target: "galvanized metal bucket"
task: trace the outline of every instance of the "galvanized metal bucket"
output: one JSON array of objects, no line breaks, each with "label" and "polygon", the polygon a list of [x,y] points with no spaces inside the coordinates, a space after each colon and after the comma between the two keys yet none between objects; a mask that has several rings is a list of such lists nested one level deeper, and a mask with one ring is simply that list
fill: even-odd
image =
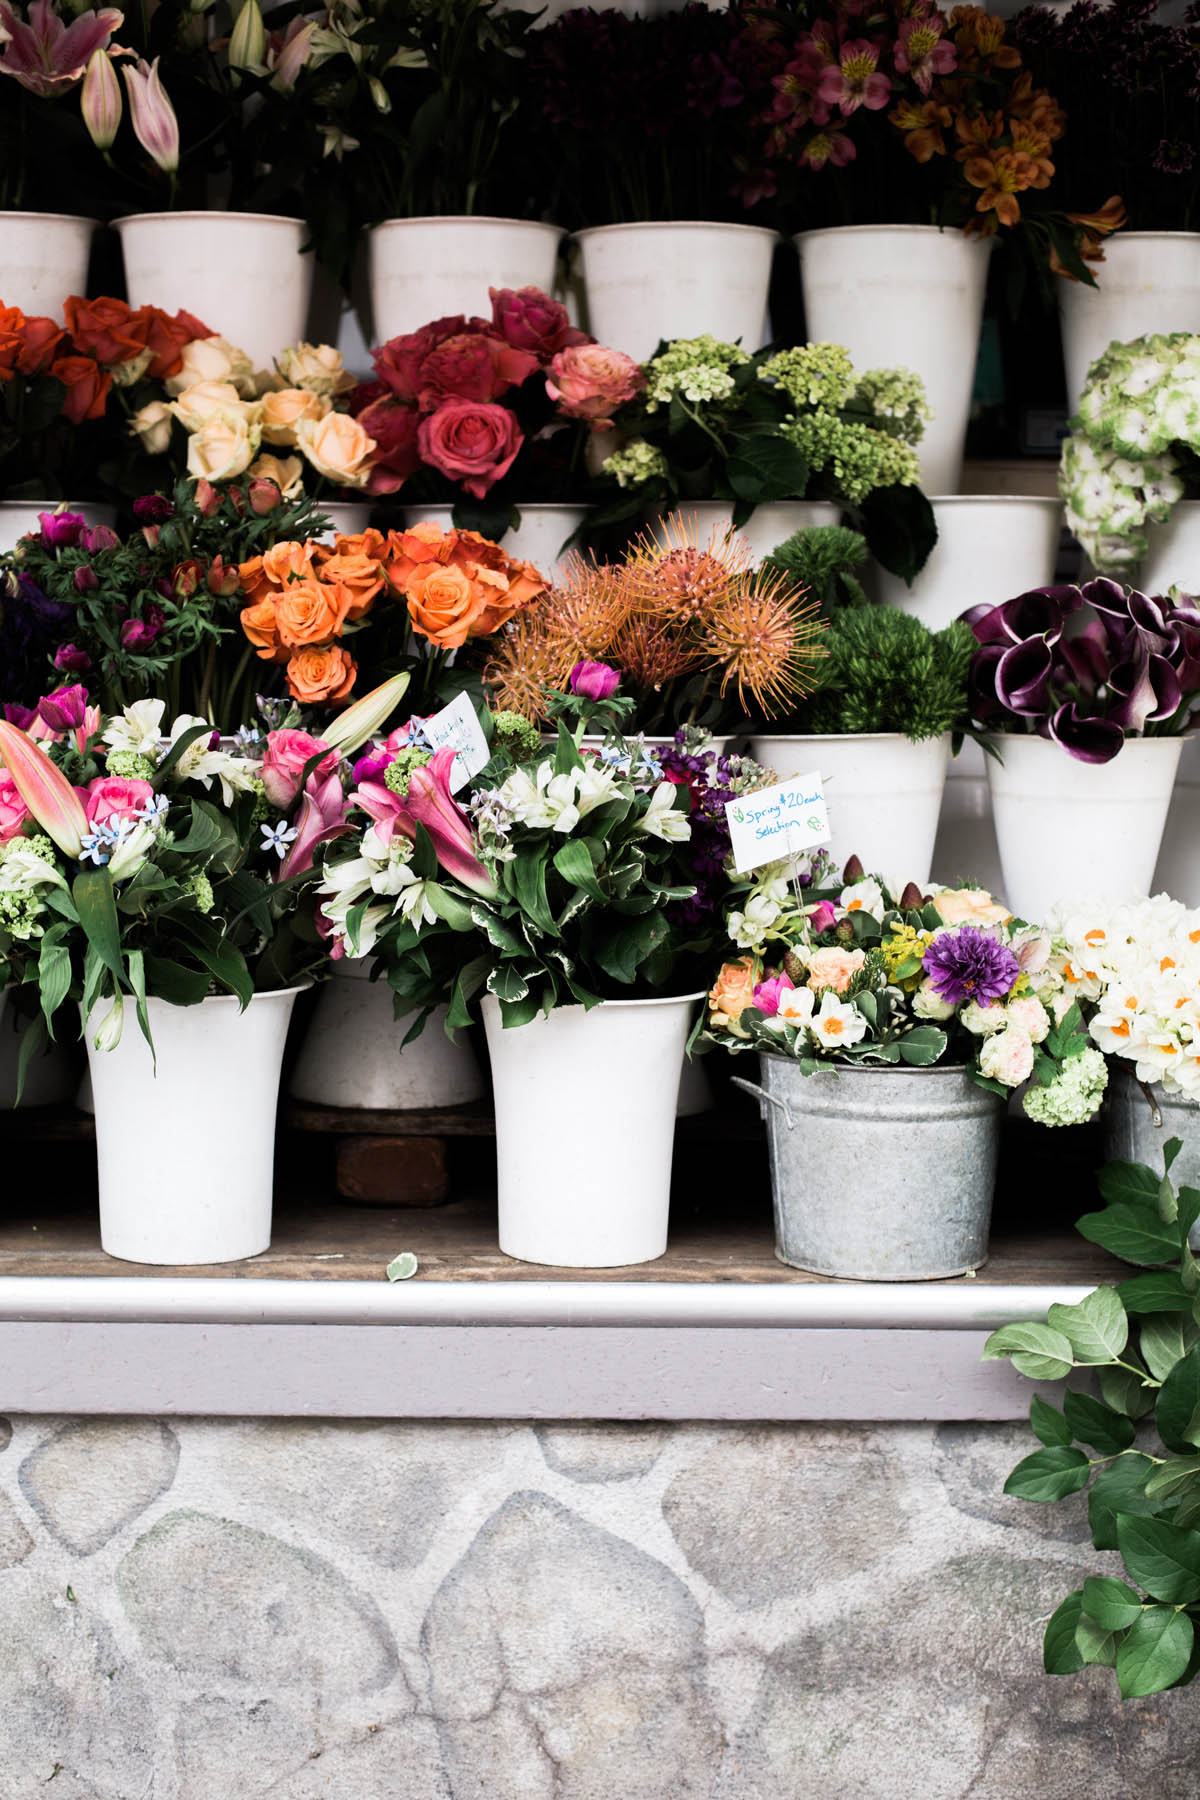
[{"label": "galvanized metal bucket", "polygon": [[762,1086],[734,1077],[737,1084],[756,1096],[768,1125],[778,1259],[817,1274],[860,1280],[901,1281],[947,1278],[979,1267],[985,1260],[1005,1102],[970,1081],[963,1066],[899,1069],[850,1065],[806,1076],[791,1057],[762,1055]]},{"label": "galvanized metal bucket", "polygon": [[[1182,1093],[1168,1093],[1158,1084],[1143,1088],[1132,1071],[1114,1058],[1110,1061],[1108,1086],[1104,1110],[1104,1144],[1106,1159],[1142,1163],[1161,1173],[1164,1143],[1175,1137],[1181,1140],[1181,1148],[1169,1175],[1174,1186],[1200,1187],[1200,1106]],[[1188,1236],[1193,1252],[1200,1251],[1200,1220]]]}]

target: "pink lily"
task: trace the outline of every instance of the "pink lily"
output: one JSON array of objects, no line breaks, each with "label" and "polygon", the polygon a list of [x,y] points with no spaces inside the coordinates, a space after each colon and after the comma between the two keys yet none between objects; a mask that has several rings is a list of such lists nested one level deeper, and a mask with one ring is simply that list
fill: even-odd
[{"label": "pink lily", "polygon": [[292,91],[300,73],[312,55],[315,23],[302,21],[298,16],[290,22],[277,53],[269,50],[267,60],[269,67],[273,66],[272,86],[283,91]]},{"label": "pink lily", "polygon": [[158,71],[159,57],[151,63],[139,60],[135,67],[121,70],[127,89],[133,130],[139,142],[159,168],[169,174],[179,169],[180,137],[177,117],[163,86]]},{"label": "pink lily", "polygon": [[0,755],[32,816],[58,847],[68,856],[80,858],[83,840],[92,830],[77,792],[45,754],[33,741],[6,720],[0,720]]},{"label": "pink lily", "polygon": [[410,777],[408,796],[398,822],[403,830],[403,813],[424,827],[431,839],[440,864],[445,871],[481,897],[492,898],[498,895],[497,885],[474,853],[474,841],[469,821],[452,797],[449,780],[456,753],[449,747],[437,750],[429,764],[415,770]]},{"label": "pink lily", "polygon": [[318,845],[345,833],[348,805],[339,776],[335,773],[324,776],[315,771],[306,783],[295,822],[297,833],[278,871],[277,880],[281,881],[306,872],[312,867],[315,851]]},{"label": "pink lily", "polygon": [[89,61],[83,83],[80,99],[83,120],[97,148],[107,150],[112,146],[123,116],[121,89],[113,63],[105,50],[96,50]]},{"label": "pink lily", "polygon": [[0,0],[0,32],[6,39],[0,62],[0,73],[10,75],[29,91],[41,97],[54,97],[79,84],[94,52],[106,49],[113,33],[121,24],[125,15],[116,8],[82,12],[68,27],[63,24],[49,0],[31,0],[28,24],[21,19],[7,0]]}]

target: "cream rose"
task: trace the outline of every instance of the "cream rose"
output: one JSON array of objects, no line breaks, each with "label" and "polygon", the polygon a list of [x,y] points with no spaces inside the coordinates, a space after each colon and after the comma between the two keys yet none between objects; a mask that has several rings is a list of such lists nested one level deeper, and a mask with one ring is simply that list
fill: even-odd
[{"label": "cream rose", "polygon": [[298,457],[280,458],[264,452],[257,457],[247,470],[248,477],[265,479],[275,483],[284,499],[289,500],[297,499],[303,491],[303,461]]},{"label": "cream rose", "polygon": [[306,390],[312,394],[331,398],[355,387],[355,378],[346,371],[341,353],[331,345],[316,345],[300,342],[284,350],[277,359],[280,373],[290,386]]},{"label": "cream rose", "polygon": [[131,434],[137,436],[144,450],[150,455],[160,455],[166,452],[170,443],[173,418],[171,405],[162,401],[152,401],[141,408],[130,418],[129,427]]},{"label": "cream rose", "polygon": [[198,382],[183,391],[171,405],[171,409],[189,433],[197,431],[213,417],[245,417],[250,420],[258,420],[259,402],[243,402],[232,382]]},{"label": "cream rose", "polygon": [[225,416],[210,419],[188,439],[187,472],[194,478],[215,482],[230,479],[245,472],[259,451],[260,428],[243,417]]},{"label": "cream rose", "polygon": [[255,373],[249,356],[220,336],[193,340],[182,349],[180,369],[166,380],[167,392],[178,396],[188,388],[202,382],[228,382],[234,385],[240,397],[253,398],[256,390]]},{"label": "cream rose", "polygon": [[369,477],[369,460],[376,447],[375,442],[353,418],[332,411],[321,420],[301,419],[296,424],[296,444],[308,461],[324,476],[341,486],[362,487]]},{"label": "cream rose", "polygon": [[1000,1032],[986,1039],[980,1050],[979,1065],[982,1075],[1006,1087],[1015,1088],[1027,1080],[1032,1071],[1034,1058],[1032,1044],[1027,1034],[1016,1025],[1008,1025]]},{"label": "cream rose", "polygon": [[263,437],[266,442],[277,446],[290,447],[296,444],[296,427],[300,418],[319,421],[331,411],[331,401],[322,395],[296,387],[266,393],[260,402]]},{"label": "cream rose", "polygon": [[969,924],[988,925],[1006,922],[1013,916],[984,889],[963,888],[959,889],[944,889],[933,894],[933,903],[947,925]]},{"label": "cream rose", "polygon": [[806,985],[815,992],[824,989],[832,989],[839,993],[844,993],[853,978],[864,967],[866,956],[862,948],[848,949],[833,946],[816,950],[808,959],[808,975]]}]

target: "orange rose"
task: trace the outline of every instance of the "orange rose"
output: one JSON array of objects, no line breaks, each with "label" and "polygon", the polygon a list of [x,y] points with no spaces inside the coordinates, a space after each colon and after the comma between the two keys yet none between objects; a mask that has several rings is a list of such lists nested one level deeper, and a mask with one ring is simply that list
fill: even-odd
[{"label": "orange rose", "polygon": [[350,603],[346,618],[356,621],[368,611],[375,597],[385,585],[379,562],[372,557],[335,548],[335,554],[319,559],[319,574],[322,581],[335,583],[344,588],[350,596]]},{"label": "orange rose", "polygon": [[721,1029],[729,1019],[736,1023],[740,1019],[741,1013],[753,1004],[753,996],[759,973],[755,960],[748,956],[723,965],[708,998],[710,1013],[713,1022]]},{"label": "orange rose", "polygon": [[73,424],[79,424],[85,419],[97,419],[103,417],[112,376],[90,357],[68,356],[54,361],[48,370],[51,376],[63,383],[67,390],[62,407],[62,414]]},{"label": "orange rose", "polygon": [[244,633],[261,660],[272,662],[287,661],[288,652],[281,645],[275,617],[275,594],[268,592],[252,605],[241,610],[240,618]]},{"label": "orange rose", "polygon": [[290,648],[325,642],[340,635],[349,610],[351,595],[349,590],[336,583],[320,582],[313,580],[292,582],[276,596],[274,606],[276,624],[280,642]]},{"label": "orange rose", "polygon": [[258,555],[236,566],[241,589],[252,603],[257,602],[266,596],[274,594],[274,586],[265,575],[263,567],[263,557]]},{"label": "orange rose", "polygon": [[[520,610],[547,590],[547,582],[532,564],[521,562],[507,555],[498,545],[474,532],[462,531],[453,534],[455,539],[449,560],[473,578],[486,581],[489,606],[472,628],[471,637],[491,635]],[[499,583],[488,575],[502,577]]]},{"label": "orange rose", "polygon": [[832,946],[816,950],[809,959],[807,985],[813,992],[828,988],[840,993],[844,993],[853,977],[864,966],[866,959],[865,952],[860,949],[850,950]]},{"label": "orange rose", "polygon": [[412,570],[404,585],[410,619],[415,630],[443,649],[460,649],[488,605],[488,597],[481,585],[473,580],[459,567],[443,567],[435,563]]},{"label": "orange rose", "polygon": [[385,566],[387,575],[397,588],[403,589],[409,576],[415,568],[433,562],[448,563],[453,552],[457,535],[454,531],[447,533],[434,523],[424,521],[402,532],[392,531],[388,534]]},{"label": "orange rose", "polygon": [[322,544],[314,552],[314,561],[326,560],[335,556],[364,556],[381,563],[388,553],[388,536],[374,527],[369,527],[362,532],[351,534],[335,534],[332,544]]},{"label": "orange rose", "polygon": [[263,576],[275,586],[284,587],[294,580],[308,581],[313,579],[312,552],[313,546],[293,541],[282,541],[272,546],[262,557]]},{"label": "orange rose", "polygon": [[358,670],[348,651],[337,644],[323,647],[310,646],[296,651],[288,661],[287,674],[289,690],[302,705],[343,700],[351,693]]}]

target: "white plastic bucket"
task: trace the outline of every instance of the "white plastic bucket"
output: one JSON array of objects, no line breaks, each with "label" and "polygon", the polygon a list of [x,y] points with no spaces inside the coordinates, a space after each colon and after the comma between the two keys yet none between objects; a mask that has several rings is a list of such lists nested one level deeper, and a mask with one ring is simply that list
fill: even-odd
[{"label": "white plastic bucket", "polygon": [[518,289],[531,284],[550,294],[556,285],[561,230],[553,224],[493,217],[448,215],[386,220],[368,233],[368,266],[375,342],[380,344],[442,318],[460,314],[471,317],[487,311],[488,287]]},{"label": "white plastic bucket", "polygon": [[718,222],[654,221],[587,228],[574,235],[581,252],[589,330],[599,342],[643,362],[651,357],[660,339],[692,338],[706,333],[754,352],[765,340],[767,303],[776,234],[763,227]]}]

